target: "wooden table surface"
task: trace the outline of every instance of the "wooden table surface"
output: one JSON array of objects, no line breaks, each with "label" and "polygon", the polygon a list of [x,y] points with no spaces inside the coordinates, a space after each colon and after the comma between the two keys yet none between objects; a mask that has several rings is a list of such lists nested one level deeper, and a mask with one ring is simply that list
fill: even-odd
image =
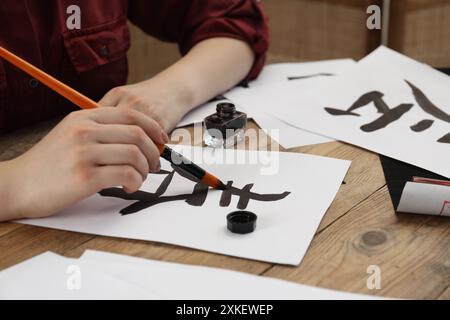
[{"label": "wooden table surface", "polygon": [[[289,149],[288,152],[298,152],[350,160],[352,165],[336,198],[324,217],[304,258],[299,267],[285,266],[237,258],[154,242],[130,240],[77,233],[11,223],[0,223],[0,270],[11,266],[46,251],[51,251],[69,257],[79,257],[85,249],[99,250],[165,261],[224,268],[316,286],[352,292],[403,298],[450,299],[450,218],[407,214],[395,214],[389,195],[379,159],[376,154],[339,142],[323,144]],[[0,161],[12,159],[27,150],[44,136],[57,120],[23,131],[0,137]],[[371,265],[379,266],[381,271],[381,289],[368,290],[366,283],[368,277],[367,268]],[[269,140],[268,146],[278,146]],[[250,127],[256,128],[256,124],[250,123]]]}]

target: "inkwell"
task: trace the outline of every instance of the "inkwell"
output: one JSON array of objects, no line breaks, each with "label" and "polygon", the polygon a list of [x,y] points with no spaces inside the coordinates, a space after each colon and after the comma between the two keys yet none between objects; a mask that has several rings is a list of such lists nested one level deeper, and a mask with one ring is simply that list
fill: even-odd
[{"label": "inkwell", "polygon": [[204,119],[204,129],[205,127],[204,141],[207,146],[215,148],[226,148],[231,147],[245,139],[245,130],[247,122],[247,116],[245,113],[237,111],[235,105],[230,102],[224,102],[218,104],[216,108],[216,113],[209,116]]}]

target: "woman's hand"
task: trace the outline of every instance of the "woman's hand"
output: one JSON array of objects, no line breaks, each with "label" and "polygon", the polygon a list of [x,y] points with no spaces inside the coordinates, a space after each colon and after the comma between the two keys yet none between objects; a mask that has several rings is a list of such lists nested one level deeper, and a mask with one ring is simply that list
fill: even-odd
[{"label": "woman's hand", "polygon": [[[156,144],[168,143],[168,137],[155,121],[132,109],[104,108],[92,110],[77,111],[70,114],[41,141],[28,152],[16,159],[6,163],[0,173],[0,177],[7,176],[7,193],[0,182],[0,194],[6,197],[5,202],[11,204],[9,212],[0,215],[0,220],[26,217],[31,218],[49,216],[105,188],[121,186],[129,193],[137,191],[150,172],[160,171],[160,154]],[[11,174],[5,173],[6,167]]]},{"label": "woman's hand", "polygon": [[184,115],[195,107],[226,91],[243,79],[248,73],[253,65],[254,55],[251,49],[244,41],[228,38],[212,38],[200,42],[191,49],[187,55],[183,57],[177,62],[151,79],[135,84],[115,88],[110,91],[99,101],[99,105],[135,109],[145,114],[159,123],[166,132],[172,131]]},{"label": "woman's hand", "polygon": [[127,85],[114,88],[107,93],[98,103],[103,106],[114,106],[120,109],[129,108],[139,111],[157,122],[165,132],[171,132],[182,118],[189,110],[188,103],[179,98],[182,91],[175,89],[178,86],[164,86],[158,81],[148,80],[131,85]]}]

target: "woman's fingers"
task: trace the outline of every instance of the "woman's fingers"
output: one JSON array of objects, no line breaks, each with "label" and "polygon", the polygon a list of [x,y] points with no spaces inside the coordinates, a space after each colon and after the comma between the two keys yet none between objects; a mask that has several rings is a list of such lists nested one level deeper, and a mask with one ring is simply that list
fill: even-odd
[{"label": "woman's fingers", "polygon": [[142,113],[137,111],[130,108],[99,108],[90,113],[91,119],[101,124],[115,124],[136,125],[143,129],[146,134],[157,144],[162,145],[168,142],[168,137],[156,121],[147,116]]},{"label": "woman's fingers", "polygon": [[98,144],[90,148],[87,152],[88,161],[93,164],[102,166],[115,165],[125,165],[132,166],[139,173],[144,181],[149,173],[149,166],[146,158],[139,148],[135,145],[131,144]]},{"label": "woman's fingers", "polygon": [[131,125],[101,125],[97,130],[95,138],[97,143],[108,144],[128,144],[135,145],[139,148],[146,158],[148,163],[149,169],[152,172],[159,172],[160,168],[160,154],[159,150],[154,143],[140,127]]},{"label": "woman's fingers", "polygon": [[119,89],[115,88],[106,93],[106,95],[97,103],[101,106],[112,106],[112,107],[116,106],[119,102],[121,98],[121,95],[118,94],[117,90]]},{"label": "woman's fingers", "polygon": [[120,186],[123,186],[124,190],[128,193],[133,193],[139,190],[142,185],[143,181],[142,177],[138,171],[132,166],[124,165],[110,165],[108,166],[100,166],[95,169],[94,174],[94,180],[96,184],[95,188],[97,192],[103,189]]}]

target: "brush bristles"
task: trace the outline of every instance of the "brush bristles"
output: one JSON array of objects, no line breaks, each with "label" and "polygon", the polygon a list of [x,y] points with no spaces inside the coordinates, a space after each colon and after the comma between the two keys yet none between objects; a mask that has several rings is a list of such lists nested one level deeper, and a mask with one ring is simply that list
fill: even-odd
[{"label": "brush bristles", "polygon": [[203,177],[201,181],[205,184],[213,188],[221,190],[225,190],[226,189],[226,185],[216,177],[209,173],[206,173],[204,177]]}]

